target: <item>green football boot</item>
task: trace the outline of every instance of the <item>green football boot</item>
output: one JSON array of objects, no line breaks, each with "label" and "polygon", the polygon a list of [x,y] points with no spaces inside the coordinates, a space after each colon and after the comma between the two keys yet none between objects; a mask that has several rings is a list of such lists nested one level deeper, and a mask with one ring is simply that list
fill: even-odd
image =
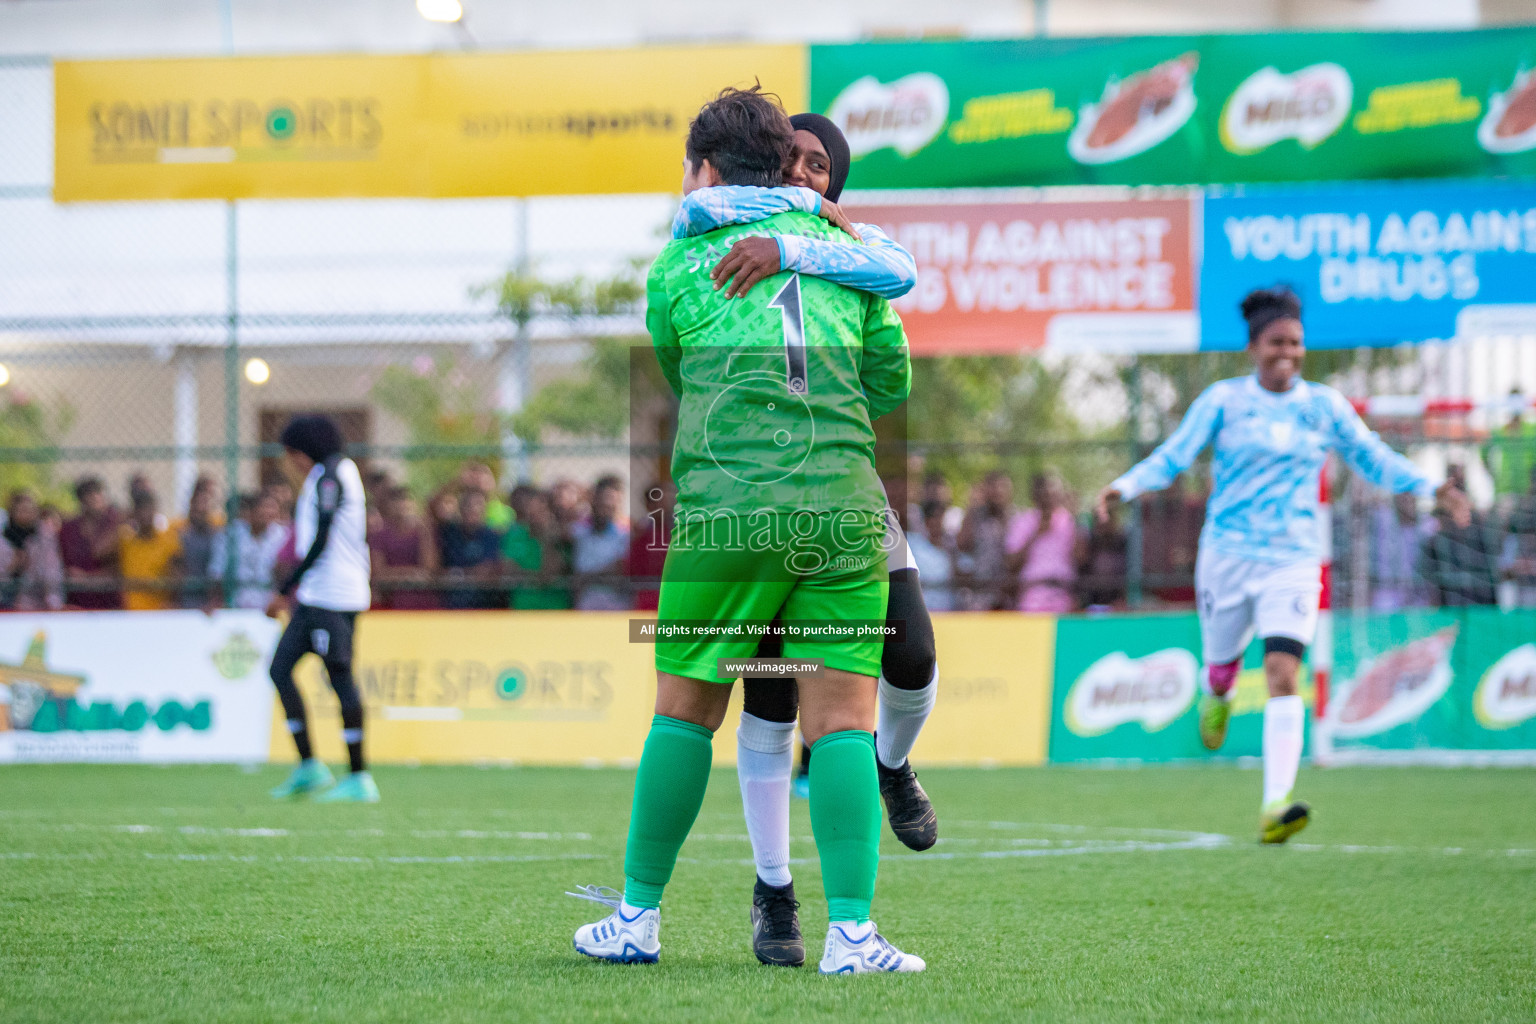
[{"label": "green football boot", "polygon": [[381,798],[378,788],[368,771],[352,773],[330,789],[314,797],[315,802],[349,802],[378,803]]},{"label": "green football boot", "polygon": [[285,782],[270,791],[271,798],[280,800],[298,797],[318,792],[332,786],[334,779],[328,767],[318,759],[312,758],[300,762],[293,770]]},{"label": "green football boot", "polygon": [[1218,750],[1223,744],[1227,734],[1232,702],[1230,697],[1221,697],[1207,693],[1202,695],[1198,710],[1199,731],[1202,744],[1209,750]]},{"label": "green football boot", "polygon": [[1288,797],[1265,806],[1261,813],[1261,828],[1260,843],[1265,844],[1281,844],[1307,826],[1310,819],[1310,808],[1307,803],[1300,801],[1292,801]]}]

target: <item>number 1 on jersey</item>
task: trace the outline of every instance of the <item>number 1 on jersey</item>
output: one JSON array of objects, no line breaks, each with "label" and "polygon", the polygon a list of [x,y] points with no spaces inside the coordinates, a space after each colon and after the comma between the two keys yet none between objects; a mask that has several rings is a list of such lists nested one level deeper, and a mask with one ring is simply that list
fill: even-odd
[{"label": "number 1 on jersey", "polygon": [[781,310],[786,357],[786,375],[787,387],[790,393],[799,395],[808,394],[807,357],[799,275],[795,272],[768,304]]}]

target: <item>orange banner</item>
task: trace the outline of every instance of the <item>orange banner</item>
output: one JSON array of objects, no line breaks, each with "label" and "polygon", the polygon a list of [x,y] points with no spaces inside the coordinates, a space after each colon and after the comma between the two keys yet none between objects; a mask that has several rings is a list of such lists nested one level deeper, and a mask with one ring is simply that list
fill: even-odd
[{"label": "orange banner", "polygon": [[912,291],[894,303],[906,325],[914,354],[1008,352],[1046,347],[1072,351],[1194,351],[1198,343],[1192,233],[1194,196],[1169,198],[1114,198],[1091,201],[1016,201],[865,205],[848,204],[855,220],[877,224],[915,255],[919,280]]}]

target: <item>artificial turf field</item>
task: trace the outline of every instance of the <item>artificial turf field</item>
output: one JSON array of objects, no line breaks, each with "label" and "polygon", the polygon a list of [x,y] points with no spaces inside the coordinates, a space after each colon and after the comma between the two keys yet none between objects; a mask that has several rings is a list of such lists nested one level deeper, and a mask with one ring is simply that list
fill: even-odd
[{"label": "artificial turf field", "polygon": [[[750,867],[733,772],[719,770],[664,904],[661,965],[623,967],[588,961],[571,950],[572,929],[604,910],[561,894],[578,883],[619,884],[632,773],[618,770],[423,768],[378,770],[382,805],[275,804],[264,796],[282,769],[15,766],[0,768],[0,1022],[71,1022],[738,1020],[1464,1021],[1536,1020],[1536,770],[1362,769],[1304,770],[1301,791],[1317,808],[1313,826],[1284,849],[1254,843],[1258,772],[1239,768],[930,770],[921,775],[941,814],[942,841],[929,856],[912,856],[887,835],[874,917],[891,940],[929,960],[926,975],[822,979],[814,971],[826,917],[814,862],[796,867],[811,966],[797,970],[758,966],[749,950]],[[794,806],[795,857],[814,858],[805,802]]]}]

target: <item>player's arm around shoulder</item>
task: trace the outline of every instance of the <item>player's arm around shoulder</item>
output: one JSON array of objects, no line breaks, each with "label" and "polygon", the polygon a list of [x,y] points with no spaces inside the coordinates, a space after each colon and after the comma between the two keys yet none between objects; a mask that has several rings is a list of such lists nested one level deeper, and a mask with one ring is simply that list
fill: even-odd
[{"label": "player's arm around shoulder", "polygon": [[908,341],[900,317],[887,300],[868,294],[864,302],[862,335],[863,347],[860,369],[860,382],[868,402],[871,420],[897,409],[909,397],[912,380]]}]

